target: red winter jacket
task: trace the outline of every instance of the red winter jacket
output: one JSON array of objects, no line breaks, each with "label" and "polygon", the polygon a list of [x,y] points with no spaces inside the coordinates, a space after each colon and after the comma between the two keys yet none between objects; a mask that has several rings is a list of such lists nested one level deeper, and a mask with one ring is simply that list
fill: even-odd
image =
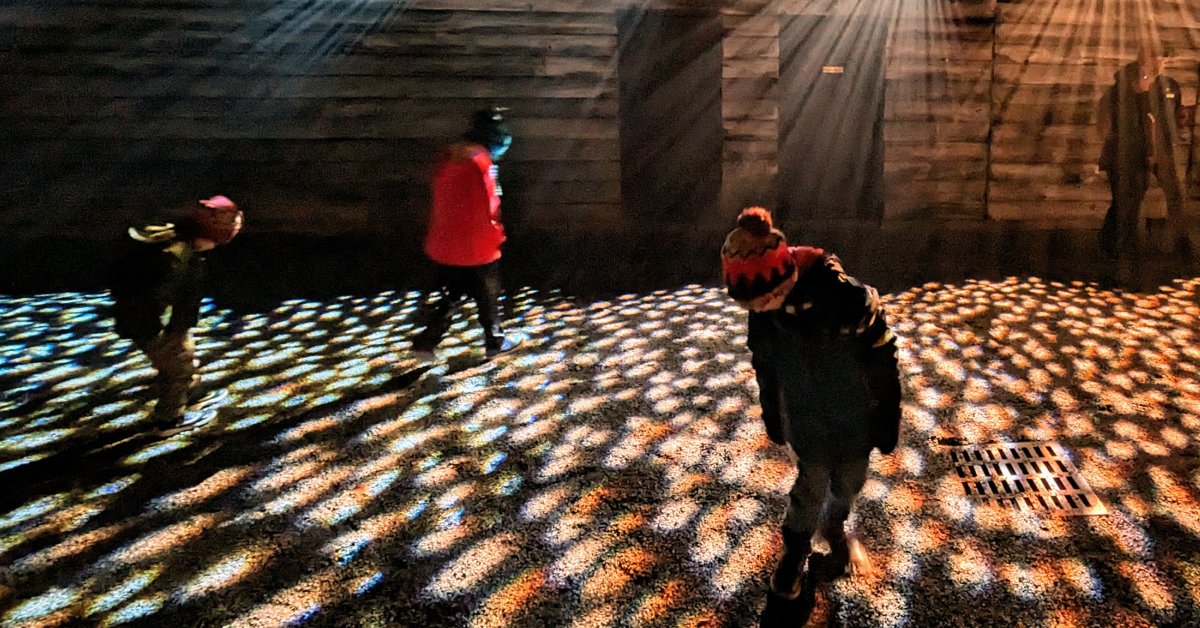
[{"label": "red winter jacket", "polygon": [[428,257],[436,263],[452,266],[477,266],[493,262],[501,257],[500,246],[505,240],[504,228],[500,221],[500,200],[491,171],[492,162],[488,152],[483,146],[475,144],[455,144],[449,148],[440,160],[433,175],[432,188],[432,207],[424,248]]}]

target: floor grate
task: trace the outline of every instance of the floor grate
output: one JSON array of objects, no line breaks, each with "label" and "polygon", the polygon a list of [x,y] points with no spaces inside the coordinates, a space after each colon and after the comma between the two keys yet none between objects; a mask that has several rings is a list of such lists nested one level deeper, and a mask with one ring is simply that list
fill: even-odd
[{"label": "floor grate", "polygon": [[1056,441],[961,446],[951,448],[949,455],[967,496],[982,503],[994,504],[1013,509],[1056,512],[1069,515],[1093,515],[1106,514],[1107,510],[1066,454],[1066,450]]}]

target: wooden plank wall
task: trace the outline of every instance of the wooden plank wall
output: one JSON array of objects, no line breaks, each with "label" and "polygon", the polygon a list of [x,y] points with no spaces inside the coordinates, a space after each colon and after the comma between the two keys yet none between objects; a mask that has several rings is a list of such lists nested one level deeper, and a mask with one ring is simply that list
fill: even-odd
[{"label": "wooden plank wall", "polygon": [[722,98],[725,139],[723,147],[723,161],[721,211],[724,226],[732,224],[738,212],[744,207],[756,205],[774,208],[777,200],[776,184],[779,131],[779,21],[772,2],[733,2],[721,10],[725,34],[723,43]]},{"label": "wooden plank wall", "polygon": [[[1097,102],[1121,66],[1136,59],[1139,37],[1154,31],[1173,54],[1165,72],[1182,83],[1185,103],[1196,103],[1198,53],[1200,49],[1200,5],[1190,0],[1147,2],[1066,0],[1051,3],[1022,0],[1001,4],[996,29],[995,82],[992,92],[991,180],[987,215],[994,219],[1034,225],[1099,226],[1110,200],[1107,180],[1096,168],[1102,141],[1095,126]],[[1154,185],[1145,207],[1149,215],[1162,215],[1161,194]]]},{"label": "wooden plank wall", "polygon": [[440,146],[460,133],[469,111],[494,103],[508,105],[517,140],[504,168],[510,222],[551,231],[630,230],[621,203],[616,14],[632,6],[720,13],[725,33],[721,84],[724,131],[721,214],[707,226],[724,224],[746,203],[773,204],[778,152],[779,15],[867,11],[888,17],[884,135],[887,221],[1095,227],[1108,201],[1106,182],[1094,169],[1100,146],[1094,128],[1095,102],[1117,68],[1134,57],[1138,29],[1150,24],[1176,54],[1167,70],[1185,86],[1185,102],[1195,102],[1200,51],[1200,4],[1193,0],[1016,0],[1000,3],[995,23],[962,21],[952,0],[845,2],[834,0],[428,0],[389,2],[351,0],[4,0],[0,10],[0,233],[27,243],[44,236],[98,239],[97,231],[190,203],[204,194],[227,193],[248,207],[248,227],[283,235],[388,235],[413,254],[426,207],[428,166]]},{"label": "wooden plank wall", "polygon": [[471,2],[378,3],[349,0],[315,3],[292,0],[83,0],[72,2],[38,1],[0,6],[0,123],[5,144],[3,224],[30,238],[40,232],[87,234],[99,220],[121,222],[216,192],[227,193],[254,211],[247,221],[277,232],[333,234],[404,230],[423,216],[429,162],[440,145],[462,132],[470,110],[495,103],[507,105],[517,139],[503,173],[528,219],[611,220],[620,206],[615,72],[616,36],[612,7],[572,2]]},{"label": "wooden plank wall", "polygon": [[884,116],[886,206],[884,219],[941,221],[950,220],[981,220],[986,216],[988,146],[990,126],[988,96],[992,83],[992,25],[957,21],[951,5],[937,0],[923,0],[913,3],[893,4],[886,74],[886,103]]}]

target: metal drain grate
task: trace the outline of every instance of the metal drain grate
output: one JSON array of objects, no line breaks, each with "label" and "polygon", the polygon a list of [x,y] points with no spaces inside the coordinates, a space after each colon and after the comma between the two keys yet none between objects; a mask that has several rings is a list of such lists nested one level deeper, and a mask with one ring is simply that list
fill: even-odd
[{"label": "metal drain grate", "polygon": [[963,446],[951,448],[949,455],[967,496],[984,503],[990,503],[1014,509],[1058,512],[1070,515],[1091,515],[1106,514],[1107,510],[1067,456],[1064,448],[1055,441]]}]

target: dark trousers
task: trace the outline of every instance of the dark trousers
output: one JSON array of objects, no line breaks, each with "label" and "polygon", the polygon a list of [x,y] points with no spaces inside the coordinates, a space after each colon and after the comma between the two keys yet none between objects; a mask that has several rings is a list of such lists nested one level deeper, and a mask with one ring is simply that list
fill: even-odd
[{"label": "dark trousers", "polygon": [[197,364],[194,345],[189,331],[182,332],[163,332],[151,338],[139,338],[134,341],[137,347],[147,356],[156,372],[154,387],[158,399],[151,416],[151,420],[160,425],[169,425],[181,418],[187,405],[190,389],[197,379]]},{"label": "dark trousers", "polygon": [[789,547],[789,551],[797,551],[807,555],[809,539],[820,524],[822,535],[835,547],[846,542],[844,525],[849,516],[855,499],[865,483],[869,466],[869,458],[865,457],[831,463],[796,461],[798,473],[789,494],[789,501],[783,524],[785,538],[794,537],[803,547]]},{"label": "dark trousers", "polygon": [[1111,195],[1111,201],[1100,234],[1100,244],[1103,253],[1111,259],[1116,259],[1120,253],[1135,254],[1139,248],[1139,221],[1142,202],[1148,188],[1149,172],[1144,166],[1128,165],[1119,165],[1110,169],[1108,173]]},{"label": "dark trousers", "polygon": [[[1100,243],[1104,254],[1114,260],[1121,252],[1133,254],[1139,250],[1139,221],[1141,214],[1141,206],[1149,186],[1150,170],[1144,165],[1122,164],[1108,171],[1112,201],[1106,214],[1100,237]],[[1177,160],[1173,158],[1159,164],[1153,173],[1162,188],[1167,205],[1167,221],[1172,244],[1186,236],[1186,226],[1183,214],[1183,195]]]},{"label": "dark trousers", "polygon": [[499,303],[501,287],[498,261],[480,266],[465,267],[438,265],[434,289],[440,294],[435,300],[427,301],[419,317],[426,328],[413,339],[413,350],[430,351],[441,341],[449,326],[450,310],[464,297],[470,297],[476,304],[479,322],[483,328],[485,346],[492,349],[499,348],[503,341],[503,332],[500,323],[501,313]]}]

